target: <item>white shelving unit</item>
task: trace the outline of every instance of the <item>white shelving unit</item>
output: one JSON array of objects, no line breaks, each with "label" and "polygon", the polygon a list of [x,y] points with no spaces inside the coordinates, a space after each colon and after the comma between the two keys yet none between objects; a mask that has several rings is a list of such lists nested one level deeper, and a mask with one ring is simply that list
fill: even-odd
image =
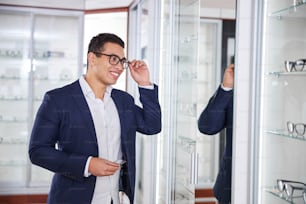
[{"label": "white shelving unit", "polygon": [[303,90],[306,85],[306,63],[303,71],[298,71],[286,72],[285,65],[285,60],[295,61],[306,57],[306,40],[305,36],[306,28],[306,4],[301,1],[293,5],[293,1],[262,0],[263,4],[262,32],[260,36],[262,44],[260,53],[261,59],[258,69],[261,74],[258,86],[260,91],[257,97],[260,104],[257,104],[259,117],[257,123],[260,129],[258,137],[256,139],[258,146],[256,152],[259,152],[256,156],[257,166],[256,172],[258,184],[257,189],[258,195],[257,202],[263,204],[279,204],[284,203],[301,204],[306,203],[303,199],[303,190],[295,190],[293,196],[287,196],[285,192],[281,192],[278,188],[277,183],[278,179],[288,180],[306,183],[306,161],[304,157],[306,150],[305,146],[306,136],[299,135],[288,133],[287,126],[287,121],[291,121],[295,123],[306,123],[306,92]]},{"label": "white shelving unit", "polygon": [[1,64],[0,73],[0,133],[0,194],[14,193],[19,194],[32,192],[33,187],[48,188],[52,173],[46,170],[31,164],[28,157],[28,144],[35,115],[46,91],[65,85],[77,79],[82,71],[82,46],[83,12],[64,10],[32,9],[13,7],[0,7],[0,60]]}]

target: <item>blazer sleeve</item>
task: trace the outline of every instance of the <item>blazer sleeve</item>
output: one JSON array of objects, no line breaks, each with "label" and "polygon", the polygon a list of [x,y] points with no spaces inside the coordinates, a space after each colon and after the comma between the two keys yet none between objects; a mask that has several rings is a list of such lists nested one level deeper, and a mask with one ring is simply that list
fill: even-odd
[{"label": "blazer sleeve", "polygon": [[216,92],[210,99],[208,103],[208,104],[200,115],[199,119],[198,120],[198,128],[200,132],[205,134],[212,135],[217,133],[221,131],[226,126],[227,122],[227,111],[229,110],[229,106],[232,104],[233,98],[233,90],[229,91],[225,91],[220,87],[219,87]]},{"label": "blazer sleeve", "polygon": [[154,84],[154,89],[139,88],[140,97],[140,101],[142,104],[142,109],[138,106],[136,106],[137,131],[144,134],[150,135],[159,133],[161,130],[161,110],[158,97],[158,86]]},{"label": "blazer sleeve", "polygon": [[[83,173],[85,164],[87,160],[87,156],[73,152],[66,151],[62,151],[61,147],[56,147],[59,140],[63,131],[63,121],[65,117],[65,111],[59,108],[55,102],[56,96],[47,92],[37,113],[32,130],[29,146],[29,156],[32,163],[47,169],[53,172],[61,174],[73,179],[83,179]],[[73,146],[74,144],[68,144],[64,144]]]}]

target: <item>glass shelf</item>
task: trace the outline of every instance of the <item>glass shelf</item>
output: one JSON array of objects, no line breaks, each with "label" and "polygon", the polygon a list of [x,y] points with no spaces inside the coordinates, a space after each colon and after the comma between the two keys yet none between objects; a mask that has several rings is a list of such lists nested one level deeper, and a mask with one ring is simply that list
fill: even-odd
[{"label": "glass shelf", "polygon": [[265,189],[265,191],[282,200],[288,202],[286,203],[294,204],[303,203],[303,198],[302,194],[301,196],[294,196],[289,198],[284,194],[286,193],[281,193],[278,189],[274,188],[267,188],[269,189]]},{"label": "glass shelf", "polygon": [[194,140],[188,137],[189,136],[181,136],[183,135],[178,136],[179,140],[180,138],[181,144],[186,145],[186,144],[189,145],[195,145],[196,144],[196,140]]},{"label": "glass shelf", "polygon": [[23,55],[22,51],[18,50],[0,50],[0,57],[3,58],[7,58],[18,59],[22,59]]},{"label": "glass shelf", "polygon": [[193,152],[194,149],[196,144],[196,140],[194,140],[188,137],[189,136],[184,136],[180,135],[178,137],[178,145],[181,145],[179,146],[183,148],[180,150],[183,150],[189,153]]},{"label": "glass shelf", "polygon": [[186,103],[185,104],[183,103],[178,103],[178,106],[179,114],[183,115],[188,116],[196,117],[197,115],[196,111],[197,109],[197,104],[195,103],[190,104]]},{"label": "glass shelf", "polygon": [[23,96],[0,96],[0,101],[22,101],[20,102],[24,101],[28,101],[28,98],[27,98]]},{"label": "glass shelf", "polygon": [[0,145],[3,144],[28,144],[27,139],[23,138],[16,138],[18,137],[14,138],[6,139],[7,138],[0,137]]},{"label": "glass shelf", "polygon": [[[39,51],[35,51],[33,55],[33,58],[37,59],[44,60],[51,58],[63,58],[65,57],[65,53],[61,51],[51,51],[47,50],[45,51],[41,50]],[[25,58],[23,51],[21,50],[12,50],[8,49],[4,50],[5,49],[0,49],[0,57],[4,58],[17,59],[22,59],[24,56]],[[30,58],[30,56],[27,57]]]},{"label": "glass shelf", "polygon": [[72,77],[68,76],[70,77],[61,77],[57,78],[41,77],[34,77],[34,80],[43,82],[44,81],[49,83],[50,82],[67,82],[72,80],[74,78]]},{"label": "glass shelf", "polygon": [[270,72],[266,73],[266,75],[279,77],[282,76],[306,76],[306,71],[299,71],[287,72],[283,71],[279,71],[277,72]]},{"label": "glass shelf", "polygon": [[[35,51],[33,54],[33,58],[34,58],[37,60],[47,60],[53,58],[65,58],[65,53],[61,51]],[[4,49],[0,50],[0,56],[1,58],[14,59],[23,59],[21,58],[26,57],[30,58],[30,56],[24,56],[23,52],[20,50],[2,50]]]},{"label": "glass shelf", "polygon": [[[65,74],[60,75],[62,76],[57,77],[49,78],[51,77],[43,76],[34,76],[33,78],[34,80],[50,82],[51,81],[56,81],[65,82],[69,81],[73,79],[73,76],[72,76]],[[0,78],[0,80],[7,81],[14,80],[18,81],[23,80],[30,80],[27,78],[16,76],[7,76],[1,75]]]},{"label": "glass shelf", "polygon": [[27,161],[23,160],[5,160],[1,161],[0,159],[0,166],[15,166],[26,165],[27,163]]},{"label": "glass shelf", "polygon": [[14,80],[18,81],[23,80],[28,80],[28,78],[24,78],[17,76],[7,76],[1,75],[0,78],[0,80]]},{"label": "glass shelf", "polygon": [[23,119],[15,117],[10,117],[6,118],[0,115],[0,123],[25,123],[29,122],[25,119]]},{"label": "glass shelf", "polygon": [[268,130],[270,131],[265,131],[265,133],[268,133],[274,135],[285,137],[287,138],[299,140],[306,141],[306,138],[302,136],[297,136],[289,134],[285,131],[281,130]]},{"label": "glass shelf", "polygon": [[[25,97],[21,96],[11,96],[13,97],[7,96],[0,96],[0,101],[4,102],[6,101],[21,102],[27,102],[29,99]],[[43,95],[41,96],[37,96],[33,98],[33,101],[41,102],[43,99]],[[0,122],[1,120],[1,115],[0,117]]]},{"label": "glass shelf", "polygon": [[190,72],[185,70],[181,72],[180,71],[178,78],[180,80],[196,80],[197,78],[197,72]]},{"label": "glass shelf", "polygon": [[[57,78],[41,77],[33,76],[34,80],[41,81],[47,81],[45,82],[55,81],[66,82],[71,80],[74,78],[71,76],[61,76]],[[10,76],[12,77],[6,76],[0,76],[0,80],[7,81],[13,80],[17,81],[24,80],[29,80],[28,78],[24,78],[16,76]]]},{"label": "glass shelf", "polygon": [[306,14],[305,10],[306,6],[306,2],[299,2],[301,3],[297,3],[297,5],[292,5],[288,7],[278,10],[269,14],[269,16],[274,17],[278,17],[276,18],[282,19],[282,17],[291,17],[302,18],[306,18]]}]

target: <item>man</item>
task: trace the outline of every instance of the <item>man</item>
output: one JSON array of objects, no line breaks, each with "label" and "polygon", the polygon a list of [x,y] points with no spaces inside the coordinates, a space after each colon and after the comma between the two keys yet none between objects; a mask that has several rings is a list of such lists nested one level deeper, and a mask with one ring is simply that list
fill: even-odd
[{"label": "man", "polygon": [[[150,82],[149,71],[145,62],[138,60],[128,61],[124,56],[124,43],[118,36],[108,33],[102,33],[92,38],[88,48],[87,61],[87,73],[76,81],[66,86],[47,92],[37,113],[31,136],[29,147],[29,155],[32,163],[47,169],[55,173],[48,198],[48,203],[83,204],[87,203],[112,204],[119,204],[119,191],[125,191],[131,203],[133,203],[135,183],[135,143],[136,131],[150,135],[159,133],[161,129],[161,112],[158,97],[158,87]],[[143,108],[135,105],[133,97],[127,93],[110,87],[116,83],[125,68],[129,68],[132,77],[139,86],[140,100]],[[121,165],[119,160],[123,160],[125,164]]]},{"label": "man", "polygon": [[226,146],[223,154],[221,163],[217,178],[214,187],[214,194],[220,204],[229,204],[231,201],[231,180],[232,158],[232,134],[233,112],[233,97],[234,75],[234,64],[230,64],[225,70],[222,83],[210,100],[208,104],[204,110],[201,114],[198,121],[198,127],[200,132],[205,134],[212,135],[216,134],[225,128],[226,130]]}]

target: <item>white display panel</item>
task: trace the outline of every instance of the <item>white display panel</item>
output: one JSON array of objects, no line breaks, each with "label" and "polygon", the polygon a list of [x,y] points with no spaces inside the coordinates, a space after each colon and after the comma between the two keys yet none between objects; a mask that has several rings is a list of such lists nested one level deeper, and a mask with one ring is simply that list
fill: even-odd
[{"label": "white display panel", "polygon": [[[289,133],[286,122],[290,121],[294,123],[306,123],[306,93],[303,88],[306,86],[306,62],[300,62],[297,60],[306,58],[306,40],[305,36],[306,26],[306,4],[301,1],[285,1],[265,0],[263,6],[263,25],[262,48],[261,57],[262,61],[260,66],[261,72],[261,81],[260,101],[260,122],[259,120],[260,133],[257,159],[258,161],[258,202],[262,204],[297,203],[306,203],[306,196],[303,200],[303,193],[306,192],[306,161],[304,157],[306,153],[306,134]],[[286,188],[297,187],[300,189],[295,189],[292,195],[288,195],[285,190],[278,188],[277,180],[286,180],[295,181],[286,184]],[[292,70],[290,73],[286,67],[286,61],[292,62],[290,66],[294,65],[301,67],[301,70]]]},{"label": "white display panel", "polygon": [[[38,108],[46,91],[55,88],[60,87],[78,79],[82,70],[81,63],[82,50],[81,48],[83,12],[49,10],[41,9],[19,9],[8,7],[2,7],[0,10],[0,63],[1,61],[0,76],[1,86],[0,93],[0,193],[18,193],[31,192],[31,187],[44,187],[48,188],[51,180],[52,173],[46,170],[31,164],[28,157],[28,144],[35,115]],[[47,193],[41,188],[41,193]]]}]

